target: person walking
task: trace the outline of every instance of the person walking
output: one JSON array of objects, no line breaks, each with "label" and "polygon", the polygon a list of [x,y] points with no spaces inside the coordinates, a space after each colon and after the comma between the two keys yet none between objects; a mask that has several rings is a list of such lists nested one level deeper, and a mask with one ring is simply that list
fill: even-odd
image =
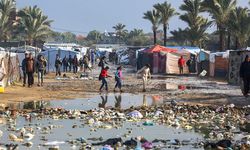
[{"label": "person walking", "polygon": [[77,74],[78,68],[78,59],[76,55],[75,55],[73,59],[73,73],[76,74]]},{"label": "person walking", "polygon": [[25,57],[22,61],[22,65],[23,79],[23,87],[25,87],[27,78],[27,61],[29,57],[29,54],[27,53],[25,53]]},{"label": "person walking", "polygon": [[69,72],[71,72],[73,63],[73,59],[71,55],[70,54],[68,60]]},{"label": "person walking", "polygon": [[108,84],[106,78],[110,77],[112,77],[108,75],[108,72],[109,68],[107,65],[103,70],[102,68],[99,78],[100,81],[101,79],[102,83],[100,89],[99,89],[101,93],[103,87],[105,86],[106,91],[108,92]]},{"label": "person walking", "polygon": [[182,74],[183,74],[183,70],[185,65],[185,58],[184,60],[183,56],[181,56],[178,61],[179,73]]},{"label": "person walking", "polygon": [[62,61],[63,67],[63,72],[67,72],[68,70],[68,57],[67,59],[66,54]]},{"label": "person walking", "polygon": [[94,67],[95,63],[95,53],[93,49],[91,52],[91,63],[92,69]]},{"label": "person walking", "polygon": [[91,69],[89,66],[89,60],[87,56],[85,54],[83,58],[84,70],[84,74],[88,68],[90,71]]},{"label": "person walking", "polygon": [[241,64],[240,69],[240,77],[243,81],[244,85],[243,95],[246,97],[250,96],[248,95],[250,87],[250,59],[248,55],[245,58],[244,62]]},{"label": "person walking", "polygon": [[57,75],[61,76],[61,67],[62,63],[61,59],[57,53],[55,63],[56,72],[56,76],[59,76]]},{"label": "person walking", "polygon": [[141,74],[141,75],[143,82],[143,92],[146,92],[146,85],[148,81],[148,78],[151,78],[150,67],[149,63],[148,65],[147,63],[143,68],[138,71],[137,74]]},{"label": "person walking", "polygon": [[99,62],[98,66],[101,67],[102,71],[104,68],[105,64],[109,64],[106,62],[106,57],[104,56],[100,58],[100,62]]},{"label": "person walking", "polygon": [[114,88],[114,92],[116,92],[116,88],[119,88],[120,92],[122,92],[122,88],[121,90],[122,86],[122,66],[119,66],[117,69],[116,73],[115,71],[115,79],[116,83]]},{"label": "person walking", "polygon": [[37,86],[43,86],[44,74],[44,73],[46,66],[46,61],[42,55],[39,55],[37,60],[36,63],[36,67],[38,75],[38,82]]},{"label": "person walking", "polygon": [[31,53],[29,53],[29,58],[27,60],[26,67],[27,71],[26,69],[27,73],[28,79],[28,87],[32,87],[32,86],[34,83],[34,78],[35,66],[35,62]]}]

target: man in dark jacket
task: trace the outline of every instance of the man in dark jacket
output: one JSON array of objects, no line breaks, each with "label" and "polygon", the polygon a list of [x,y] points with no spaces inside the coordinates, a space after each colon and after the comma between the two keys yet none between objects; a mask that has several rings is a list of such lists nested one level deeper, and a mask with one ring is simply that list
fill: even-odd
[{"label": "man in dark jacket", "polygon": [[36,85],[40,86],[43,86],[44,72],[46,65],[47,64],[46,61],[42,55],[39,55],[37,60],[36,63],[36,68],[38,76],[38,84]]},{"label": "man in dark jacket", "polygon": [[67,69],[68,67],[68,62],[69,64],[68,59],[65,54],[65,57],[64,57],[62,62],[63,66],[63,71],[65,72],[69,71]]},{"label": "man in dark jacket", "polygon": [[241,64],[240,71],[240,76],[244,83],[244,93],[243,93],[245,97],[248,97],[248,95],[250,87],[250,59],[248,55],[245,57],[245,61]]},{"label": "man in dark jacket", "polygon": [[29,54],[27,53],[25,53],[25,57],[22,61],[22,65],[23,79],[23,86],[27,85],[26,84],[27,76],[27,61],[29,57]]},{"label": "man in dark jacket", "polygon": [[57,75],[61,76],[61,67],[62,63],[61,59],[57,53],[55,63],[56,72],[56,76],[59,76]]},{"label": "man in dark jacket", "polygon": [[31,87],[34,83],[34,78],[35,66],[35,62],[33,58],[31,53],[30,52],[29,57],[27,60],[26,67],[27,71],[26,69],[27,72],[28,78],[28,87]]},{"label": "man in dark jacket", "polygon": [[70,73],[73,65],[73,59],[70,54],[68,60],[69,71]]}]

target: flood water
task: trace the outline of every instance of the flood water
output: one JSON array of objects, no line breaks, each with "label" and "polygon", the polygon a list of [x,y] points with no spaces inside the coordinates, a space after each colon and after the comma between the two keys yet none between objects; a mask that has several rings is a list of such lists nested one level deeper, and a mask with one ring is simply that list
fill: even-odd
[{"label": "flood water", "polygon": [[[86,139],[90,138],[97,138],[102,137],[104,141],[110,138],[116,138],[121,137],[123,141],[128,140],[133,137],[142,136],[151,141],[155,139],[160,139],[169,140],[170,144],[175,139],[188,141],[191,143],[197,143],[203,140],[203,135],[195,132],[192,130],[187,131],[168,126],[155,123],[153,126],[144,126],[143,122],[123,122],[119,128],[109,128],[111,129],[97,128],[93,132],[93,126],[88,126],[83,119],[61,119],[57,120],[47,117],[40,119],[33,118],[31,122],[24,119],[24,117],[17,117],[14,123],[16,125],[15,129],[19,129],[23,127],[32,127],[34,130],[34,138],[30,141],[34,144],[29,148],[23,146],[18,142],[11,142],[9,139],[9,133],[20,135],[14,131],[10,131],[10,124],[0,124],[0,130],[3,131],[3,135],[0,139],[0,143],[8,144],[13,143],[19,144],[19,149],[48,149],[48,147],[41,146],[45,143],[53,141],[62,141],[67,143],[59,145],[61,149],[65,150],[72,149],[79,149],[79,145],[74,146],[65,141],[75,140],[78,138],[82,138],[87,140],[87,143],[94,143],[99,141],[92,141]],[[161,105],[163,102],[160,96],[135,95],[129,94],[103,94],[95,96],[92,98],[87,98],[71,100],[41,101],[21,103],[14,105],[20,109],[37,109],[49,107],[54,108],[64,108],[70,110],[88,110],[101,107],[102,108],[127,108],[139,106]],[[195,149],[191,144],[178,148],[181,150],[190,150]],[[47,134],[40,128],[45,128],[52,125],[55,126]],[[170,147],[168,148],[159,148],[162,149],[177,149],[174,147]],[[154,143],[154,145],[162,145],[159,143]],[[100,149],[100,147],[94,147],[94,149]],[[130,130],[130,134],[128,134],[128,130]],[[28,143],[27,139],[24,143]],[[124,147],[119,149],[125,149]]]}]

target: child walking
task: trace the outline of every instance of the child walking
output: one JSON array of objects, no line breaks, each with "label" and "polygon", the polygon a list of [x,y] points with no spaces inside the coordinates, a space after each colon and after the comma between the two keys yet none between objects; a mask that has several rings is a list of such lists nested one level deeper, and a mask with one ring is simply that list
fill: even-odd
[{"label": "child walking", "polygon": [[101,92],[103,87],[105,86],[106,91],[108,92],[108,84],[106,78],[110,77],[112,77],[108,75],[108,72],[109,68],[107,65],[104,69],[103,68],[99,77],[99,81],[100,79],[102,82],[100,89],[100,93]]},{"label": "child walking", "polygon": [[121,91],[119,92],[122,92],[121,87],[122,89],[122,68],[120,65],[117,69],[117,71],[115,73],[115,79],[116,83],[114,88],[114,92],[116,92],[116,88],[117,88]]}]

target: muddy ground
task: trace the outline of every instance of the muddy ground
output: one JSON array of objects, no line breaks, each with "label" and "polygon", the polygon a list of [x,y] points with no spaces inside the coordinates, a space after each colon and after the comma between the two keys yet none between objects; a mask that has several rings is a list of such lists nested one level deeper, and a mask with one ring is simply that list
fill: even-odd
[{"label": "muddy ground", "polygon": [[[181,103],[218,104],[220,105],[233,103],[237,105],[250,105],[250,100],[243,97],[239,86],[233,86],[229,85],[225,82],[212,79],[204,78],[202,79],[194,75],[184,76],[162,75],[153,75],[153,78],[149,82],[147,88],[147,92],[143,94],[152,95],[158,95],[162,97],[164,101],[168,102],[169,101],[174,100]],[[35,85],[31,88],[26,87],[22,87],[22,82],[18,82],[10,86],[5,89],[5,93],[0,94],[0,99],[3,104],[11,102],[19,102],[39,100],[52,100],[73,99],[86,97],[99,94],[100,80],[98,82],[99,68],[97,68],[88,74],[91,79],[79,79],[80,73],[77,75],[70,73],[65,74],[70,78],[68,79],[55,79],[55,73],[46,74],[44,86],[40,87],[36,86],[37,80],[35,76]],[[138,76],[133,72],[133,68],[127,67],[124,71],[124,82],[123,91],[126,93],[142,93],[142,82]],[[114,78],[108,79],[109,83],[109,93],[113,92],[114,82]],[[111,76],[115,70],[113,66],[110,72]]]}]

